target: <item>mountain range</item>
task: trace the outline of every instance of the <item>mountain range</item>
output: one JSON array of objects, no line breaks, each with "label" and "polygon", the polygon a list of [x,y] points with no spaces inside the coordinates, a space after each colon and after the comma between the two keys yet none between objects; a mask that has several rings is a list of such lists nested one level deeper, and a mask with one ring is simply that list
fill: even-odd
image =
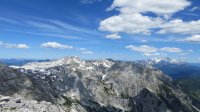
[{"label": "mountain range", "polygon": [[[169,58],[134,61],[118,61],[110,59],[98,60],[82,60],[77,57],[66,57],[58,59],[43,61],[34,61],[19,65],[11,64],[12,66],[1,64],[0,67],[0,111],[6,112],[15,111],[19,112],[28,110],[29,111],[36,111],[40,112],[44,111],[51,112],[199,112],[200,105],[199,94],[198,82],[195,82],[188,84],[189,80],[185,80],[185,77],[198,77],[198,66],[180,61],[173,60]],[[197,87],[190,90],[192,85]],[[195,70],[193,66],[197,67]],[[179,77],[183,74],[183,76]]]},{"label": "mountain range", "polygon": [[0,63],[3,63],[10,66],[12,65],[15,66],[21,66],[28,63],[33,62],[40,62],[49,61],[49,59],[38,60],[36,59],[0,59]]}]

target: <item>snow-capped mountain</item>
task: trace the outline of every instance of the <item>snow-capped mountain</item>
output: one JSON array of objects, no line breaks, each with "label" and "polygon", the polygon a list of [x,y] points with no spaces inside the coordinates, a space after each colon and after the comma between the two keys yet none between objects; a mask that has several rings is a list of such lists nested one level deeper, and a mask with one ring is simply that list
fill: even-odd
[{"label": "snow-capped mountain", "polygon": [[[92,61],[82,60],[77,57],[67,57],[46,62],[39,62],[29,63],[17,68],[11,68],[4,65],[0,66],[0,94],[4,96],[20,97],[24,100],[35,100],[38,102],[43,102],[41,101],[50,102],[62,109],[57,111],[86,112],[120,112],[124,111],[133,112],[175,112],[179,111],[186,112],[190,112],[197,111],[196,107],[189,102],[186,95],[178,85],[174,84],[172,79],[164,74],[160,71],[156,70],[152,67],[145,66],[136,62],[130,62],[116,61],[108,59],[102,60],[94,60]],[[10,107],[16,106],[4,103]],[[1,100],[0,102],[0,108],[1,106]]]},{"label": "snow-capped mountain", "polygon": [[155,65],[156,64],[184,64],[185,63],[184,60],[178,60],[167,57],[165,58],[156,57],[158,58],[149,59],[145,60],[140,60],[136,61],[139,62],[143,64]]},{"label": "snow-capped mountain", "polygon": [[25,70],[29,70],[36,71],[45,72],[47,68],[48,69],[55,67],[62,66],[67,66],[71,65],[72,69],[75,71],[76,69],[89,70],[95,69],[97,67],[101,67],[108,68],[110,67],[115,63],[110,60],[105,60],[107,59],[102,60],[92,61],[87,61],[87,62],[75,56],[73,57],[66,57],[58,59],[45,62],[34,62],[26,64],[20,67],[19,65],[18,68],[24,68]]},{"label": "snow-capped mountain", "polygon": [[200,70],[199,64],[196,64],[184,62],[184,60],[177,60],[170,58],[153,58],[155,59],[140,60],[136,62],[142,64],[146,66],[151,66],[157,69],[162,71],[164,74],[168,75],[174,79],[174,80],[185,77],[192,76],[200,76],[199,74]]},{"label": "snow-capped mountain", "polygon": [[67,65],[73,63],[81,64],[85,62],[83,61],[81,61],[78,57],[74,56],[76,57],[65,57],[60,59],[48,61],[49,62],[34,62],[23,65],[22,68],[32,70],[41,70],[49,68],[58,66],[62,66]]}]

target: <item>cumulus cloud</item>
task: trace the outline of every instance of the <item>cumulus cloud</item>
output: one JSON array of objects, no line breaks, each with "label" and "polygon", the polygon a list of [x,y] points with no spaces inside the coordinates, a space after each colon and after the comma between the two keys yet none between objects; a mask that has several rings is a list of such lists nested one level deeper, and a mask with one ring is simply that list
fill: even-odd
[{"label": "cumulus cloud", "polygon": [[15,44],[9,43],[5,43],[1,41],[0,42],[0,47],[6,48],[10,48],[23,49],[28,49],[30,47],[28,45],[24,44]]},{"label": "cumulus cloud", "polygon": [[155,28],[161,24],[163,22],[158,18],[152,18],[147,16],[143,16],[143,15],[138,13],[134,13],[132,14],[122,14],[115,16],[113,16],[102,21],[101,21],[100,25],[99,30],[104,31],[106,31],[114,33],[121,33],[136,34],[140,33],[145,34],[149,34],[151,33],[151,29]]},{"label": "cumulus cloud", "polygon": [[48,48],[61,49],[73,49],[73,47],[71,46],[65,45],[55,42],[45,42],[47,43],[43,43],[42,42],[41,47]]},{"label": "cumulus cloud", "polygon": [[152,46],[144,45],[138,46],[128,45],[130,46],[126,46],[126,48],[132,51],[136,51],[137,52],[143,53],[144,56],[155,56],[162,55],[166,55],[166,53],[179,53],[183,52],[183,50],[179,48],[173,47],[165,47],[159,48]]},{"label": "cumulus cloud", "polygon": [[200,35],[196,35],[189,37],[185,39],[184,40],[188,42],[191,42],[200,43]]},{"label": "cumulus cloud", "polygon": [[14,44],[9,47],[11,48],[13,48],[26,49],[30,47],[25,44],[15,44],[14,46]]},{"label": "cumulus cloud", "polygon": [[158,33],[162,34],[169,33],[173,33],[188,34],[200,34],[200,20],[195,21],[185,22],[183,20],[179,19],[174,19],[176,20],[172,20],[166,23],[159,27],[161,27],[161,30],[156,33]]},{"label": "cumulus cloud", "polygon": [[85,54],[93,54],[93,52],[91,51],[83,51],[80,53]]},{"label": "cumulus cloud", "polygon": [[85,48],[82,48],[78,49],[82,54],[93,54],[93,52]]},{"label": "cumulus cloud", "polygon": [[145,53],[142,55],[147,56],[167,56],[167,54],[165,53],[161,53],[155,52],[157,53]]},{"label": "cumulus cloud", "polygon": [[171,53],[175,52],[173,53],[179,53],[183,51],[179,48],[173,47],[164,47],[159,50],[167,52],[173,52]]},{"label": "cumulus cloud", "polygon": [[157,53],[145,53],[142,55],[147,56],[157,56],[161,54]]},{"label": "cumulus cloud", "polygon": [[78,51],[83,54],[93,54],[93,52],[85,48],[79,48],[67,45],[65,45],[55,42],[45,42],[47,43],[43,43],[42,42],[41,47],[46,48],[61,49],[71,49],[77,51]]},{"label": "cumulus cloud", "polygon": [[128,45],[130,46],[126,46],[126,48],[131,50],[134,51],[145,53],[153,53],[158,51],[159,50],[155,47],[146,45],[138,46]]},{"label": "cumulus cloud", "polygon": [[[166,23],[167,23],[166,18],[170,19],[169,18],[172,14],[185,9],[185,7],[190,6],[191,3],[186,0],[137,0],[114,0],[113,4],[106,10],[110,11],[115,9],[120,12],[118,15],[112,16],[100,22],[99,30],[114,33],[118,33],[137,34],[151,34],[151,32],[155,29],[165,28],[165,24],[163,27],[162,25]],[[156,17],[151,17],[146,15],[145,17],[144,13],[149,12],[156,14],[158,16]],[[163,31],[162,31],[160,32],[165,32]]]},{"label": "cumulus cloud", "polygon": [[121,36],[115,33],[113,34],[107,35],[106,38],[113,39],[121,39]]},{"label": "cumulus cloud", "polygon": [[191,3],[186,0],[114,0],[114,1],[110,8],[107,9],[110,10],[117,8],[119,9],[121,13],[137,13],[152,12],[158,14],[172,14],[179,11],[184,9],[186,7],[190,5]]}]

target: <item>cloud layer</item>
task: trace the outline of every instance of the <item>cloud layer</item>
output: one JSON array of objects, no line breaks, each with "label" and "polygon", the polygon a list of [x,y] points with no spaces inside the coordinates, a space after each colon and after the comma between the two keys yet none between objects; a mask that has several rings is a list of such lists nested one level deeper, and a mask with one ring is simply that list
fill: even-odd
[{"label": "cloud layer", "polygon": [[[161,34],[169,33],[190,34],[199,34],[200,30],[200,20],[186,22],[180,19],[171,20],[169,17],[175,13],[185,9],[187,7],[191,5],[191,3],[187,0],[114,0],[113,4],[106,10],[110,11],[115,9],[120,12],[119,13],[118,15],[115,15],[105,19],[100,22],[99,30],[101,31],[105,31],[109,33],[111,33],[111,35],[118,34],[119,37],[119,33],[132,34],[142,34],[149,35],[153,32]],[[148,12],[155,14],[155,16],[145,15],[145,13],[150,13]],[[110,36],[110,35],[107,35],[106,38]]]},{"label": "cloud layer", "polygon": [[164,47],[159,50],[162,51],[174,53],[179,53],[183,51],[179,48],[173,47]]},{"label": "cloud layer", "polygon": [[[162,55],[166,53],[182,53],[183,51],[182,49],[174,47],[166,47],[158,48],[153,46],[143,45],[139,46],[129,45],[130,46],[126,46],[126,48],[132,51],[134,51],[138,52],[143,53],[143,55],[147,56],[151,56],[154,55],[154,56],[158,55]],[[160,53],[163,52],[165,53]]]},{"label": "cloud layer", "polygon": [[130,50],[139,52],[144,53],[153,53],[158,51],[159,50],[155,47],[146,45],[138,46],[128,45],[130,46],[126,46],[127,49],[131,49]]},{"label": "cloud layer", "polygon": [[189,37],[185,39],[184,40],[188,42],[200,43],[200,35],[195,35],[190,37]]},{"label": "cloud layer", "polygon": [[30,47],[28,45],[24,44],[17,44],[9,43],[5,43],[0,41],[0,47],[6,48],[10,48],[23,49],[28,49]]},{"label": "cloud layer", "polygon": [[172,33],[187,34],[200,34],[200,20],[195,21],[185,22],[183,20],[179,19],[174,19],[176,20],[172,20],[162,25],[161,27],[162,29],[157,33],[163,34],[168,33]]},{"label": "cloud layer", "polygon": [[101,21],[100,25],[99,30],[103,31],[107,31],[113,34],[114,33],[122,33],[133,34],[137,34],[141,33],[143,34],[147,34],[151,33],[151,29],[155,28],[161,24],[163,22],[158,18],[153,18],[146,16],[144,16],[138,13],[132,14],[121,14],[117,16],[113,16],[109,18],[102,21]]},{"label": "cloud layer", "polygon": [[152,12],[158,14],[172,14],[179,11],[184,9],[186,7],[190,5],[191,3],[186,0],[114,0],[114,1],[110,8],[108,9],[111,10],[117,8],[119,8],[119,11],[122,13],[130,14],[131,13],[137,13]]},{"label": "cloud layer", "polygon": [[85,48],[78,48],[71,46],[62,44],[55,42],[45,42],[47,43],[43,43],[42,42],[41,47],[46,48],[53,49],[51,48],[56,49],[69,49],[78,51],[83,54],[92,54],[93,52]]},{"label": "cloud layer", "polygon": [[106,38],[111,39],[121,39],[121,36],[115,33],[113,34],[107,35]]},{"label": "cloud layer", "polygon": [[65,45],[55,42],[46,42],[48,43],[43,43],[42,42],[41,47],[45,48],[49,48],[62,49],[73,49],[73,47],[71,46]]}]

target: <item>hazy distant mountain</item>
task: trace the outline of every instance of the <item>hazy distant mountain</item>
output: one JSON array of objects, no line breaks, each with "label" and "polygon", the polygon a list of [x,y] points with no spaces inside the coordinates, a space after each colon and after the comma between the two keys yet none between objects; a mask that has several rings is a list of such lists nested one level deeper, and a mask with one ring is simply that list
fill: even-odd
[{"label": "hazy distant mountain", "polygon": [[[137,112],[197,112],[198,110],[188,98],[179,85],[175,84],[172,79],[158,70],[151,66],[148,66],[134,62],[128,62],[109,60],[102,60],[86,61],[82,60],[77,57],[67,57],[46,62],[32,62],[15,69],[2,65],[0,68],[0,104],[3,100],[4,104],[0,106],[3,111],[11,109],[12,110],[19,111],[23,109],[43,108],[47,111],[57,109],[57,111],[86,112],[120,112],[124,111]],[[20,97],[21,102],[15,101]],[[50,106],[45,107],[46,103]],[[4,96],[11,96],[11,98],[6,97]],[[21,103],[24,105],[19,105]]]},{"label": "hazy distant mountain", "polygon": [[200,76],[200,64],[196,63],[188,63],[181,60],[177,60],[169,58],[154,58],[156,59],[151,59],[138,61],[139,63],[150,65],[162,71],[163,73],[168,75],[174,79],[177,79],[189,76]]},{"label": "hazy distant mountain", "polygon": [[3,63],[9,65],[15,66],[19,66],[32,62],[39,62],[50,61],[47,59],[42,60],[30,59],[0,59],[0,63]]},{"label": "hazy distant mountain", "polygon": [[147,60],[137,61],[140,63],[150,65],[156,68],[157,69],[161,70],[163,73],[168,75],[172,77],[175,81],[178,84],[182,87],[185,93],[187,93],[194,105],[200,107],[200,64],[198,63],[187,63],[181,60],[176,60],[169,58],[154,58],[156,59],[151,59]]}]

